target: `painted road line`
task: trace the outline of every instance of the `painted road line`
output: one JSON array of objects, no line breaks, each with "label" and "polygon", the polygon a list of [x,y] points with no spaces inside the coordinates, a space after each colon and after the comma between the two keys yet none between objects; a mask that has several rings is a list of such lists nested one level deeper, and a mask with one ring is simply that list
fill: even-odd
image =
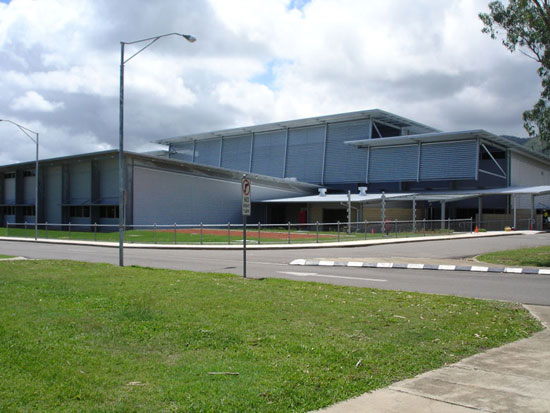
[{"label": "painted road line", "polygon": [[349,277],[343,276],[329,275],[313,273],[286,272],[278,271],[278,273],[297,276],[304,277],[319,277],[326,278],[343,279],[361,281],[385,282],[388,280],[384,279],[363,278],[361,277]]}]

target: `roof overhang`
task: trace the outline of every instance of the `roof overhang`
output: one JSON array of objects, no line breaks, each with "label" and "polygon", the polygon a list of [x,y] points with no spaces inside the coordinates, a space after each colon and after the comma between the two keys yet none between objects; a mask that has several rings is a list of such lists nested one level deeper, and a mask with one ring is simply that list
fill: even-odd
[{"label": "roof overhang", "polygon": [[[364,195],[358,194],[350,194],[350,201],[353,203],[380,203],[383,196],[388,201],[417,201],[440,202],[454,202],[466,199],[486,196],[509,195],[533,195],[537,196],[550,194],[550,185],[543,186],[521,187],[511,187],[486,189],[468,190],[410,192],[404,193],[369,193]],[[348,202],[348,194],[328,194],[326,195],[319,195],[280,199],[274,199],[261,201],[267,203],[313,203],[317,204],[330,203],[339,203]]]},{"label": "roof overhang", "polygon": [[408,128],[410,133],[419,133],[434,132],[438,131],[437,129],[379,109],[353,112],[308,118],[243,127],[222,130],[204,133],[185,135],[153,141],[156,143],[168,145],[168,144],[188,142],[189,141],[211,139],[215,138],[236,136],[246,134],[276,131],[290,128],[294,128],[323,125],[329,123],[358,120],[369,119],[390,124],[398,128]]},{"label": "roof overhang", "polygon": [[481,143],[485,143],[515,152],[534,159],[545,162],[550,164],[550,157],[524,148],[522,145],[505,138],[480,129],[471,130],[448,132],[436,132],[413,135],[400,136],[370,139],[347,141],[345,143],[359,148],[382,147],[438,143],[479,139]]}]

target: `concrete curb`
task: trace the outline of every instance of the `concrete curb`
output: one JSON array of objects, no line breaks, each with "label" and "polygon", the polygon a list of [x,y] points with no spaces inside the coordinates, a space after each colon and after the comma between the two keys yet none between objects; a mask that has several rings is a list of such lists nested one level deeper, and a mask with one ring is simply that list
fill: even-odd
[{"label": "concrete curb", "polygon": [[443,264],[438,265],[434,264],[406,263],[378,262],[346,261],[313,260],[297,259],[289,263],[290,265],[307,266],[351,267],[396,269],[433,270],[460,271],[498,273],[528,274],[533,275],[550,275],[550,269],[532,268],[500,267],[474,266],[449,265]]},{"label": "concrete curb", "polygon": [[[376,245],[406,243],[477,238],[520,235],[531,235],[541,233],[541,231],[516,231],[512,232],[502,231],[497,231],[493,232],[455,234],[451,235],[399,238],[389,238],[370,240],[366,240],[335,242],[280,244],[247,244],[247,249],[253,250],[268,249],[310,249],[363,247]],[[201,250],[243,250],[242,245],[201,244],[150,244],[124,243],[124,248],[151,249],[178,249]],[[7,237],[0,237],[0,241],[10,241],[36,243],[42,243],[72,245],[91,246],[111,248],[119,248],[118,242],[108,242],[85,240],[40,239],[36,240],[27,238]]]}]

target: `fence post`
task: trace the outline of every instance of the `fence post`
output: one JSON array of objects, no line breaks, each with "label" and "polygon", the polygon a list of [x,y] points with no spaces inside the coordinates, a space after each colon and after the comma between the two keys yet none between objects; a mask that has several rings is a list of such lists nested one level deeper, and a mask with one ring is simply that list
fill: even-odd
[{"label": "fence post", "polygon": [[398,230],[397,232],[398,225],[398,222],[396,218],[394,221],[394,229],[396,239],[397,237]]},{"label": "fence post", "polygon": [[25,220],[24,225],[24,237],[28,236],[27,235],[27,223]]},{"label": "fence post", "polygon": [[6,222],[6,236],[9,237],[9,222]]},{"label": "fence post", "polygon": [[340,242],[340,221],[337,221],[337,241]]},{"label": "fence post", "polygon": [[94,241],[97,241],[97,222],[94,222]]},{"label": "fence post", "polygon": [[448,219],[448,233],[451,233],[451,220],[449,216]]},{"label": "fence post", "polygon": [[258,244],[262,243],[261,242],[261,222],[258,222]]},{"label": "fence post", "polygon": [[178,224],[174,223],[174,244],[177,244],[177,225]]},{"label": "fence post", "polygon": [[364,238],[366,241],[367,237],[367,230],[368,226],[367,221],[366,219],[364,222]]},{"label": "fence post", "polygon": [[158,224],[154,223],[154,244],[157,244],[157,225]]},{"label": "fence post", "polygon": [[46,220],[45,225],[45,234],[47,240],[48,238],[48,223]]},{"label": "fence post", "polygon": [[425,231],[426,220],[424,217],[423,222],[423,235],[426,236]]},{"label": "fence post", "polygon": [[69,241],[71,238],[71,223],[69,220],[68,227],[69,225],[68,236]]},{"label": "fence post", "polygon": [[320,222],[316,221],[316,242],[319,243],[319,223]]},{"label": "fence post", "polygon": [[229,246],[231,244],[230,231],[230,222],[228,222],[227,227],[228,243]]},{"label": "fence post", "polygon": [[291,224],[292,223],[288,222],[288,244],[292,243],[291,242],[291,233],[290,235],[291,229]]},{"label": "fence post", "polygon": [[200,243],[202,246],[203,242],[203,224],[201,221],[200,226]]}]

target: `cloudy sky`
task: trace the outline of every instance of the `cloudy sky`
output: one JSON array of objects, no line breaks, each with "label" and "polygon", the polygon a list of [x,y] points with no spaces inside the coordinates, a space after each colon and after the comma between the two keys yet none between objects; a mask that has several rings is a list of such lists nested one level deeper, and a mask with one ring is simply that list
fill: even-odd
[{"label": "cloudy sky", "polygon": [[[127,42],[171,32],[190,33],[198,39],[194,44],[176,36],[162,39],[126,64],[125,137],[126,149],[137,151],[163,149],[149,141],[191,133],[352,111],[379,108],[444,130],[485,129],[494,133],[525,136],[520,115],[536,102],[540,89],[535,63],[518,53],[510,54],[500,43],[481,33],[482,25],[476,14],[487,9],[487,0],[161,0],[0,0],[0,119],[10,119],[40,133],[41,159],[118,147],[118,116],[120,41]],[[0,122],[0,165],[34,159],[34,144],[12,125]],[[126,58],[138,49],[126,46]]]}]

